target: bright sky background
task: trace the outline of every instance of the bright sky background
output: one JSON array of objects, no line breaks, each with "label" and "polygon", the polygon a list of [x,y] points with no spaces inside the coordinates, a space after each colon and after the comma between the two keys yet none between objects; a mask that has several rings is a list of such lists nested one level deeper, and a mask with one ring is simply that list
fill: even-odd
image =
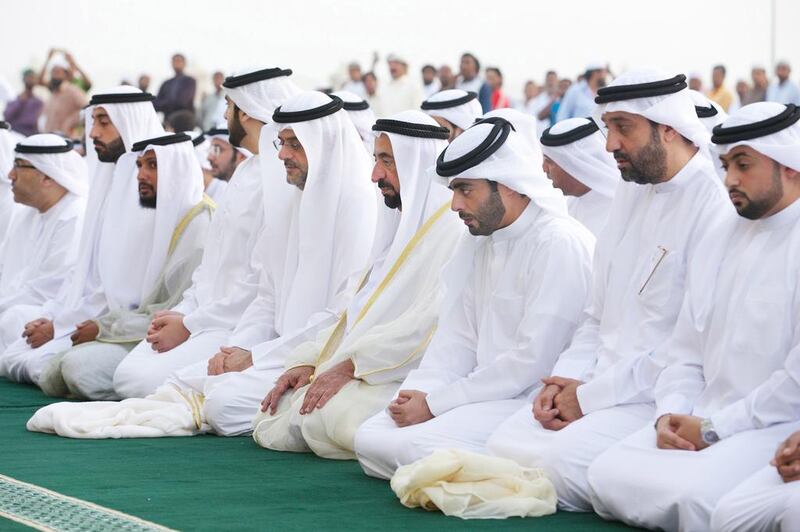
[{"label": "bright sky background", "polygon": [[[5,0],[3,4],[3,30],[0,34],[0,73],[15,89],[21,86],[20,71],[26,67],[40,67],[50,46],[69,48],[100,89],[118,83],[123,77],[134,81],[142,71],[152,75],[154,91],[162,79],[171,76],[170,55],[177,50],[188,55],[188,72],[200,77],[203,88],[209,72],[261,65],[288,67],[295,71],[295,80],[308,89],[330,84],[333,75],[344,76],[345,64],[354,59],[368,67],[374,49],[384,57],[392,51],[409,59],[414,76],[423,63],[448,64],[456,68],[461,51],[473,51],[485,65],[499,66],[505,74],[507,92],[516,98],[526,78],[540,79],[551,66],[564,76],[575,77],[587,62],[607,61],[616,73],[635,66],[659,67],[670,73],[700,71],[708,82],[711,66],[720,61],[728,66],[730,87],[756,63],[770,67],[771,0],[671,0],[663,2],[636,0],[558,0],[550,2],[515,0],[300,0],[279,2],[272,0]],[[800,16],[800,1],[777,0],[776,59],[788,59],[795,67],[792,77],[800,80],[800,33],[795,29]],[[389,76],[382,61],[376,73]]]}]

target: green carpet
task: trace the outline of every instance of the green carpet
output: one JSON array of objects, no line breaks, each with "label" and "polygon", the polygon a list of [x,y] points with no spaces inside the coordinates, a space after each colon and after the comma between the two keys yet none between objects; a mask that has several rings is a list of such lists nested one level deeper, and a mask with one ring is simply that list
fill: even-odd
[{"label": "green carpet", "polygon": [[[185,438],[108,440],[72,440],[26,431],[25,422],[37,408],[52,401],[33,387],[13,384],[0,378],[0,474],[132,515],[168,527],[183,530],[436,530],[529,530],[552,531],[619,530],[628,528],[620,524],[605,522],[595,515],[562,513],[538,519],[511,519],[503,521],[465,521],[422,510],[402,508],[386,482],[366,477],[355,462],[323,460],[311,455],[273,452],[258,448],[249,437],[227,438],[204,436]],[[22,526],[0,518],[0,530],[25,530]]]}]

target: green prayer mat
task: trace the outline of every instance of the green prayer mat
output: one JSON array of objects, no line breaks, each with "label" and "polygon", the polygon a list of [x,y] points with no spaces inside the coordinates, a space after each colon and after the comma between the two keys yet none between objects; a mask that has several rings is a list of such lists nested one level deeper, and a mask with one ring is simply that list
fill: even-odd
[{"label": "green prayer mat", "polygon": [[386,482],[365,476],[356,462],[324,460],[309,454],[281,453],[261,449],[248,437],[227,438],[208,436],[177,438],[105,440],[75,440],[26,431],[25,424],[38,407],[55,401],[31,386],[13,384],[0,377],[0,517],[0,530],[25,530],[24,521],[43,530],[197,530],[411,530],[415,531],[476,530],[604,531],[629,529],[622,524],[605,522],[594,514],[563,513],[540,518],[477,521],[466,521],[437,513],[403,507]]}]

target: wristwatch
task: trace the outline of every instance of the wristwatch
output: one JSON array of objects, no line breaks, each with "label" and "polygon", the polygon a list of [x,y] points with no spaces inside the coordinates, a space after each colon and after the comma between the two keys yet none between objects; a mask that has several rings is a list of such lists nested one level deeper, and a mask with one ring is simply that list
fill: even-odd
[{"label": "wristwatch", "polygon": [[707,445],[711,445],[718,442],[720,438],[714,427],[712,422],[710,418],[705,418],[701,420],[700,428],[701,438]]}]

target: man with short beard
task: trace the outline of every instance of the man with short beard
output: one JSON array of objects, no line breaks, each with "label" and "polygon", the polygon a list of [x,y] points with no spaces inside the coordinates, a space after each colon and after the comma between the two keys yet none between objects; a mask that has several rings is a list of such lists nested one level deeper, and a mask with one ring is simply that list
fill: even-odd
[{"label": "man with short beard", "polygon": [[[236,148],[244,148],[255,155],[238,165],[215,212],[208,234],[202,261],[194,274],[191,288],[185,293],[181,302],[173,308],[156,313],[145,340],[139,343],[120,364],[115,375],[115,391],[122,398],[143,397],[152,393],[175,371],[213,356],[227,341],[247,308],[258,292],[259,273],[252,261],[259,237],[264,227],[266,180],[283,181],[286,172],[280,162],[269,153],[264,158],[259,143],[262,128],[271,118],[275,108],[298,90],[289,78],[293,71],[276,67],[241,72],[227,78],[223,85],[228,105],[226,112],[230,144]],[[280,190],[270,193],[280,204]]]},{"label": "man with short beard", "polygon": [[57,297],[43,305],[39,318],[26,324],[12,316],[0,323],[0,328],[8,347],[0,357],[0,371],[14,381],[37,383],[42,370],[51,357],[73,346],[72,336],[94,333],[91,320],[119,306],[137,306],[148,287],[144,287],[145,262],[149,255],[141,252],[139,236],[147,231],[150,214],[139,207],[134,166],[115,164],[137,139],[153,137],[164,133],[152,104],[153,96],[132,87],[121,86],[94,95],[86,112],[86,130],[95,147],[87,153],[90,176],[90,188],[81,240],[77,252],[77,262],[71,277]]},{"label": "man with short beard", "polygon": [[137,240],[140,253],[149,253],[142,301],[134,308],[114,306],[82,328],[73,337],[73,348],[50,359],[39,379],[39,385],[48,395],[97,400],[118,399],[113,387],[113,377],[117,365],[139,341],[143,340],[155,312],[174,306],[191,283],[192,274],[200,262],[203,246],[213,210],[212,202],[204,195],[202,173],[196,159],[190,137],[185,134],[174,134],[140,141],[134,144],[131,153],[124,156],[121,165],[137,165],[138,204],[150,213],[149,234],[142,233],[143,240]]},{"label": "man with short beard", "polygon": [[554,188],[535,159],[536,144],[529,146],[506,119],[495,118],[477,123],[454,140],[436,160],[435,179],[452,189],[451,210],[456,211],[470,232],[441,274],[445,290],[438,327],[418,368],[410,372],[390,406],[363,423],[355,434],[355,454],[367,475],[390,479],[398,467],[417,461],[439,449],[455,448],[484,453],[486,440],[495,427],[523,405],[541,378],[547,375],[556,358],[569,341],[579,321],[591,277],[591,256],[594,239],[588,231],[568,215],[563,195]]},{"label": "man with short beard", "polygon": [[703,259],[702,238],[712,232],[731,208],[707,153],[708,133],[699,121],[683,75],[670,77],[653,70],[628,71],[598,93],[596,115],[607,127],[606,149],[613,153],[624,181],[617,189],[607,224],[599,238],[595,256],[592,292],[581,325],[535,398],[496,430],[488,444],[492,452],[527,466],[544,468],[556,487],[560,508],[573,511],[590,510],[593,495],[586,476],[590,463],[611,445],[652,422],[655,410],[652,389],[664,363],[656,356],[667,344],[684,300],[687,269]]},{"label": "man with short beard", "polygon": [[210,142],[207,159],[211,167],[211,172],[214,178],[226,182],[230,181],[237,167],[248,157],[245,153],[243,149],[234,147],[229,140],[229,131],[226,124],[222,124],[205,132],[205,136]]},{"label": "man with short beard", "polygon": [[367,279],[337,323],[291,352],[287,358],[284,372],[262,402],[261,412],[254,422],[254,438],[259,445],[276,450],[300,452],[310,451],[325,458],[354,459],[353,440],[356,430],[361,423],[387,406],[405,377],[419,362],[436,328],[440,295],[440,270],[450,258],[464,231],[458,217],[448,210],[450,192],[439,183],[433,182],[426,172],[445,146],[448,131],[422,112],[410,110],[374,123],[375,155],[372,181],[378,185],[385,202],[382,210],[395,209],[400,211],[400,221],[388,248],[373,263]]},{"label": "man with short beard", "polygon": [[[596,496],[595,507],[601,514],[647,528],[671,530],[797,530],[797,498],[796,437],[776,451],[777,445],[800,427],[800,299],[800,254],[800,110],[794,106],[767,102],[748,105],[731,114],[714,132],[712,141],[727,172],[725,182],[738,216],[732,215],[703,244],[703,260],[690,268],[688,299],[702,304],[683,306],[666,358],[668,364],[657,380],[655,426],[650,425],[614,446],[596,460],[588,474]],[[787,511],[794,513],[794,524],[782,520]],[[636,508],[629,507],[631,494],[636,492]]]}]

